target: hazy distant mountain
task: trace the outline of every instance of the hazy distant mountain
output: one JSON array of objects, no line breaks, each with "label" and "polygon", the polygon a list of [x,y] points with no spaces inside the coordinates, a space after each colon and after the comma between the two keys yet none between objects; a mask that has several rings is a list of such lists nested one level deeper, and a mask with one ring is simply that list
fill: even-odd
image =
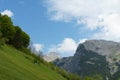
[{"label": "hazy distant mountain", "polygon": [[93,75],[97,74],[102,75],[106,80],[106,77],[109,77],[117,72],[120,72],[119,70],[120,68],[120,43],[116,42],[101,40],[89,40],[81,44],[79,44],[79,45],[74,56],[72,57],[65,58],[57,60],[54,61],[55,64],[68,71],[69,72],[76,73],[83,76],[90,75],[90,76]]},{"label": "hazy distant mountain", "polygon": [[43,56],[43,59],[47,61],[47,62],[51,62],[57,59],[61,58],[60,54],[59,54],[55,52],[51,52]]},{"label": "hazy distant mountain", "polygon": [[71,61],[72,57],[71,55],[71,57],[67,57],[59,58],[54,60],[53,63],[60,67],[64,68],[64,64],[65,65]]}]

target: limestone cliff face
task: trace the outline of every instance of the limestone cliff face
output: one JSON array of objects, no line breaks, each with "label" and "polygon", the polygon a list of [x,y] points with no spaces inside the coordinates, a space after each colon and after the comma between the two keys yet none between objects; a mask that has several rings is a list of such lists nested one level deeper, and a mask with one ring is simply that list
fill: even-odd
[{"label": "limestone cliff face", "polygon": [[113,74],[118,71],[120,64],[120,43],[116,42],[101,40],[89,40],[82,44],[79,44],[79,45],[76,51],[74,56],[65,60],[68,60],[66,61],[63,59],[56,61],[56,63],[55,64],[59,66],[60,61],[65,64],[62,65],[61,63],[60,67],[61,67],[69,72],[76,73],[84,76],[85,75],[90,75],[94,74],[93,75],[97,73],[98,74],[103,75],[104,79],[107,75],[109,78],[110,74]]}]

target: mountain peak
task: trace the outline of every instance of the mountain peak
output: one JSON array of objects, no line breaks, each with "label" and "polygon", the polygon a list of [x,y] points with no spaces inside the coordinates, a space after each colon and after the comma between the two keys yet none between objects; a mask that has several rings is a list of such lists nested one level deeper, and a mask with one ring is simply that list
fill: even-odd
[{"label": "mountain peak", "polygon": [[84,46],[86,50],[90,50],[97,53],[101,55],[109,55],[113,53],[115,51],[120,49],[120,43],[111,41],[101,40],[88,40],[82,44],[78,44],[80,45],[78,46],[77,50],[81,48],[80,46],[83,45]]},{"label": "mountain peak", "polygon": [[64,69],[68,71],[68,72],[75,73],[76,73],[83,76],[83,77],[89,75],[87,76],[95,75],[97,73],[103,76],[103,79],[106,79],[106,77],[110,77],[109,76],[114,74],[119,71],[120,65],[120,43],[118,42],[109,41],[101,40],[88,40],[83,43],[79,44],[79,45],[74,56],[70,58],[64,59],[64,58],[55,62],[54,63]]},{"label": "mountain peak", "polygon": [[60,57],[62,56],[58,53],[54,52],[51,52],[43,56],[44,60],[48,61],[46,62],[51,62],[55,60],[56,59],[62,58]]}]

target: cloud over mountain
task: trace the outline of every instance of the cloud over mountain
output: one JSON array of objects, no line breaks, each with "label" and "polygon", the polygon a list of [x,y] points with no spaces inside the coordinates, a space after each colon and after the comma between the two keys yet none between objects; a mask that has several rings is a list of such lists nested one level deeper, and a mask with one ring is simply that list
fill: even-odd
[{"label": "cloud over mountain", "polygon": [[81,39],[80,41],[76,42],[74,39],[70,38],[65,38],[62,42],[53,46],[51,46],[51,49],[50,47],[49,52],[57,52],[61,54],[61,56],[65,56],[63,57],[69,56],[73,56],[76,50],[78,45],[80,44],[78,43],[82,43],[86,41],[88,39]]},{"label": "cloud over mountain", "polygon": [[120,0],[58,0],[46,0],[48,11],[50,13],[51,17],[52,20],[63,21],[67,22],[71,22],[71,21],[75,20],[77,24],[83,24],[88,30],[93,31],[98,30],[98,31],[94,33],[91,37],[91,38],[98,39],[104,39],[109,40],[120,41],[119,39],[120,39],[120,21]]},{"label": "cloud over mountain", "polygon": [[52,46],[49,50],[49,52],[57,52],[61,54],[63,56],[69,56],[67,55],[72,56],[74,54],[77,47],[77,45],[75,41],[71,38],[65,38],[62,42],[56,45]]}]

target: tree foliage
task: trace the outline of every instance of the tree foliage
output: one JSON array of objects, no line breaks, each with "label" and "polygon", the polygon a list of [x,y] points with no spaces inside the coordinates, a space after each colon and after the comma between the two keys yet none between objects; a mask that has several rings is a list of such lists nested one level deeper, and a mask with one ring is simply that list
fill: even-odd
[{"label": "tree foliage", "polygon": [[2,33],[0,31],[0,47],[2,44],[3,46],[5,42],[5,38],[2,37]]},{"label": "tree foliage", "polygon": [[19,49],[24,47],[27,48],[28,44],[29,46],[30,38],[28,34],[27,34],[23,31],[22,30],[19,26],[15,26],[15,32],[16,30],[14,37],[13,43],[14,47],[18,48]]},{"label": "tree foliage", "polygon": [[22,36],[22,34],[21,36],[22,32],[21,27],[20,29],[17,25],[15,28],[16,33],[15,31],[15,33],[13,43],[14,47],[19,48],[23,47],[22,46],[22,40],[21,42],[22,38],[21,40]]},{"label": "tree foliage", "polygon": [[12,21],[11,18],[6,15],[1,15],[0,13],[0,44],[6,43],[12,45],[16,48],[19,49],[24,47],[27,48],[29,44],[30,40],[30,39],[29,35],[25,32],[18,26],[14,26]]},{"label": "tree foliage", "polygon": [[13,22],[12,24],[11,18],[6,15],[4,15],[2,16],[1,14],[0,19],[0,29],[3,37],[9,40],[5,41],[10,44],[11,44],[14,37],[15,32],[15,28],[13,26]]},{"label": "tree foliage", "polygon": [[93,76],[86,76],[84,80],[105,80],[99,75],[95,75]]},{"label": "tree foliage", "polygon": [[22,32],[21,36],[22,34],[21,38],[22,36],[21,40],[22,38],[22,43],[23,47],[27,48],[30,42],[30,38],[28,34],[23,31]]}]

